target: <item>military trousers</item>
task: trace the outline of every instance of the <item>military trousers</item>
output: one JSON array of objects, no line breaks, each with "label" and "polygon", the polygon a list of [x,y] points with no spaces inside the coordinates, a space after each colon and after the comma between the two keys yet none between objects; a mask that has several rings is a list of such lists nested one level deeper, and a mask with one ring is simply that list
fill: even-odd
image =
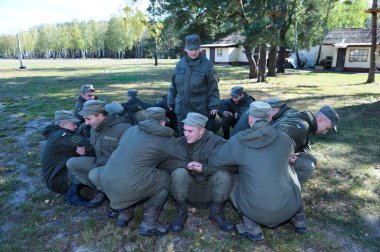
[{"label": "military trousers", "polygon": [[312,155],[308,153],[299,152],[296,162],[292,165],[298,177],[300,184],[302,184],[309,180],[309,179],[313,174],[315,170],[317,163],[317,159]]},{"label": "military trousers", "polygon": [[200,203],[200,204],[213,202],[217,202],[221,203],[228,199],[231,187],[231,176],[230,172],[222,170],[218,171],[214,174],[210,176],[206,180],[198,182],[189,172],[186,168],[177,168],[171,173],[170,184],[170,191],[172,195],[176,201],[183,201],[187,200],[191,203]]},{"label": "military trousers", "polygon": [[225,139],[229,139],[230,137],[230,128],[235,126],[238,120],[234,117],[232,116],[228,116],[230,117],[224,117],[222,118],[222,122],[223,138]]},{"label": "military trousers", "polygon": [[54,177],[50,177],[45,181],[48,188],[53,191],[60,194],[65,194],[67,191],[72,182],[76,181],[71,175],[68,170],[67,167],[62,167],[59,171]]},{"label": "military trousers", "polygon": [[79,157],[73,157],[68,160],[66,164],[69,171],[78,181],[95,189],[88,177],[90,171],[96,167],[96,158],[94,157],[83,156]]}]

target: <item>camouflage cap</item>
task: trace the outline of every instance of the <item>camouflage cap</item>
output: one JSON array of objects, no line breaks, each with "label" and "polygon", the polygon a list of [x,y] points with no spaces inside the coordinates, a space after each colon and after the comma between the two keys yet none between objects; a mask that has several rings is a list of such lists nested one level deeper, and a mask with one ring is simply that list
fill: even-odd
[{"label": "camouflage cap", "polygon": [[284,103],[281,99],[277,98],[271,98],[263,101],[267,103],[272,107],[270,108],[281,108],[284,104],[285,106],[285,101]]},{"label": "camouflage cap", "polygon": [[332,128],[336,133],[337,131],[337,127],[339,123],[339,117],[337,113],[331,106],[327,105],[324,105],[320,110],[320,112],[326,116],[331,122],[332,126]]},{"label": "camouflage cap", "polygon": [[83,108],[79,113],[80,115],[85,116],[98,114],[106,111],[105,108],[105,102],[100,100],[89,100],[84,103]]},{"label": "camouflage cap", "polygon": [[105,105],[105,110],[109,113],[114,113],[118,114],[123,112],[124,110],[123,106],[119,103],[117,102],[113,102]]},{"label": "camouflage cap", "polygon": [[163,120],[167,120],[166,115],[165,117],[166,110],[160,107],[151,107],[147,109],[146,110],[146,117],[147,119],[151,119],[159,121]]},{"label": "camouflage cap", "polygon": [[193,112],[189,112],[184,120],[182,120],[183,123],[190,126],[194,126],[205,127],[208,120],[208,117],[205,116],[201,114]]},{"label": "camouflage cap", "polygon": [[60,110],[55,112],[55,122],[57,123],[61,121],[68,121],[73,122],[75,123],[81,121],[77,118],[76,118],[73,112],[66,110]]},{"label": "camouflage cap", "polygon": [[260,101],[255,101],[250,104],[250,107],[248,111],[249,115],[253,116],[253,117],[262,119],[266,119],[269,117],[271,109],[270,105],[268,103]]},{"label": "camouflage cap", "polygon": [[86,85],[82,85],[80,89],[81,94],[85,94],[90,91],[94,92],[95,90],[93,86],[94,85],[88,84],[84,84]]},{"label": "camouflage cap", "polygon": [[187,50],[198,49],[201,47],[200,40],[200,39],[199,35],[193,34],[195,35],[189,35],[185,37],[186,45],[186,47],[185,47]]},{"label": "camouflage cap", "polygon": [[138,94],[138,90],[136,89],[128,89],[127,94],[127,96],[134,97],[136,97]]},{"label": "camouflage cap", "polygon": [[240,86],[234,86],[233,88],[232,86],[231,93],[231,97],[236,97],[242,94],[244,90],[244,88]]}]

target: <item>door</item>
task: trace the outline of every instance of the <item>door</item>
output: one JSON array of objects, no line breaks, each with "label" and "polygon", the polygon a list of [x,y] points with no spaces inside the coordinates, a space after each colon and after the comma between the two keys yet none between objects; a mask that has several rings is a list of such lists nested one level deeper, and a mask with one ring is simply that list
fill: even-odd
[{"label": "door", "polygon": [[338,48],[337,58],[336,67],[336,68],[341,69],[345,68],[344,67],[346,52],[346,48]]},{"label": "door", "polygon": [[210,48],[210,61],[213,63],[215,63],[215,48]]}]

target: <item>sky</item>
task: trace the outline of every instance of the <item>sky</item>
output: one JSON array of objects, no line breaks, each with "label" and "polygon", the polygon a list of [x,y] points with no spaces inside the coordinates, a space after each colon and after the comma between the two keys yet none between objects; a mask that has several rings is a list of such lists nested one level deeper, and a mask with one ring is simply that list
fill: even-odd
[{"label": "sky", "polygon": [[[126,5],[126,3],[132,1],[124,0],[0,0],[0,34],[15,34],[22,30],[27,30],[32,27],[42,24],[54,24],[76,20],[81,21],[87,21],[92,19],[97,20],[108,20]],[[141,11],[145,11],[149,4],[149,0],[138,0],[136,5]]]}]

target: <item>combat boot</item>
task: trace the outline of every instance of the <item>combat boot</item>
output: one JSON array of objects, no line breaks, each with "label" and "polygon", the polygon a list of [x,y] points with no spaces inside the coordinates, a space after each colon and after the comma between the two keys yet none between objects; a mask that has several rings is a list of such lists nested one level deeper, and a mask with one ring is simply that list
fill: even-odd
[{"label": "combat boot", "polygon": [[244,237],[253,241],[259,241],[264,240],[264,235],[263,237],[262,231],[260,225],[255,222],[251,221],[251,220],[244,216],[243,217],[243,224],[238,224],[236,225],[237,231],[240,235],[244,236]]},{"label": "combat boot", "polygon": [[133,218],[134,214],[134,207],[129,207],[127,208],[126,208],[118,210],[117,223],[118,226],[122,227],[126,227],[131,219]]},{"label": "combat boot", "polygon": [[214,202],[212,202],[210,209],[209,221],[210,220],[216,222],[221,230],[228,232],[233,230],[234,229],[234,225],[228,220],[224,217],[223,213],[224,203]]},{"label": "combat boot", "polygon": [[167,224],[162,224],[158,221],[158,217],[161,210],[161,206],[150,206],[144,208],[143,220],[140,226],[139,233],[140,235],[147,236],[163,236],[169,233],[169,225]]},{"label": "combat boot", "polygon": [[299,234],[304,234],[306,231],[306,226],[304,210],[303,205],[301,205],[301,206],[297,212],[293,217],[291,220],[291,222],[294,227],[295,232]]},{"label": "combat boot", "polygon": [[79,185],[77,184],[71,183],[70,187],[69,188],[64,197],[64,202],[72,205],[84,207],[88,207],[89,205],[89,200],[83,197],[79,194]]},{"label": "combat boot", "polygon": [[94,196],[92,200],[89,201],[89,206],[87,207],[91,208],[94,208],[100,205],[105,198],[106,200],[106,195],[101,191],[97,191]]},{"label": "combat boot", "polygon": [[177,201],[175,204],[176,210],[176,214],[173,219],[171,225],[171,231],[175,232],[179,232],[183,230],[184,229],[184,225],[188,216],[188,212],[187,205],[186,201]]}]

